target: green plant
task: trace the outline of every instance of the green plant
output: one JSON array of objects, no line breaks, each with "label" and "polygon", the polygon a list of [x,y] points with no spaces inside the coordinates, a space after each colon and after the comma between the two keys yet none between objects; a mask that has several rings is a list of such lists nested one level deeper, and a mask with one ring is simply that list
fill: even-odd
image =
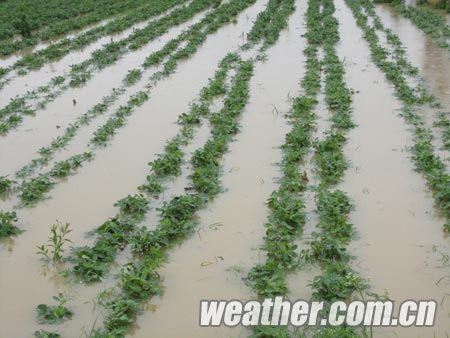
[{"label": "green plant", "polygon": [[58,263],[62,261],[63,257],[64,250],[64,246],[68,243],[72,243],[72,241],[67,238],[68,234],[72,231],[70,228],[70,223],[62,224],[58,222],[58,223],[51,225],[51,235],[48,240],[47,244],[43,244],[36,247],[38,248],[37,254],[42,256],[45,260],[49,262]]},{"label": "green plant", "polygon": [[38,318],[39,323],[44,324],[59,324],[67,320],[72,318],[73,312],[64,306],[68,301],[67,296],[60,292],[57,296],[53,296],[53,298],[57,303],[57,305],[53,305],[39,304],[36,309],[37,310]]},{"label": "green plant", "polygon": [[[437,155],[433,142],[433,132],[429,127],[421,114],[417,110],[427,104],[432,108],[441,106],[436,99],[417,77],[417,72],[408,71],[414,68],[406,58],[399,38],[388,29],[386,29],[375,11],[372,2],[368,0],[345,0],[357,20],[357,24],[364,32],[364,38],[368,41],[371,52],[372,59],[383,72],[388,80],[393,83],[397,97],[403,102],[402,114],[405,119],[413,128],[414,144],[411,148],[412,158],[418,171],[423,174],[432,193],[437,206],[443,211],[448,221],[450,217],[450,191],[449,187],[450,177],[446,169],[446,165],[441,157]],[[382,46],[378,34],[383,34],[388,37],[387,41],[394,47],[392,52]],[[443,132],[444,147],[449,124],[441,115],[439,122]],[[414,85],[406,75],[415,76],[417,85]],[[368,16],[372,17],[373,25],[368,23]]]},{"label": "green plant", "polygon": [[[120,293],[106,305],[108,313],[104,323],[104,329],[96,332],[97,337],[121,336],[125,334],[137,315],[140,307],[150,296],[161,292],[161,281],[156,269],[160,267],[167,254],[166,250],[175,243],[189,235],[197,224],[196,213],[202,207],[220,191],[217,185],[219,181],[217,177],[222,172],[217,170],[219,160],[227,150],[226,144],[231,141],[233,136],[239,129],[235,127],[239,116],[245,107],[249,94],[249,81],[253,72],[253,62],[249,61],[245,62],[241,61],[238,65],[237,73],[227,96],[224,101],[224,106],[216,116],[211,115],[212,137],[199,152],[205,154],[204,160],[192,158],[193,171],[197,180],[192,193],[174,197],[160,208],[161,219],[156,229],[150,231],[145,228],[139,229],[131,239],[133,251],[139,258],[132,263],[127,264],[121,273],[122,288]],[[205,184],[206,178],[212,181],[213,185]],[[225,127],[232,125],[232,128]],[[213,170],[209,170],[212,165]]]},{"label": "green plant", "polygon": [[13,225],[14,223],[18,221],[17,217],[16,212],[8,212],[0,211],[0,239],[20,234],[22,232],[20,229]]},{"label": "green plant", "polygon": [[61,336],[59,333],[55,332],[51,332],[43,330],[39,330],[34,332],[34,337],[39,338],[60,338]]},{"label": "green plant", "polygon": [[16,182],[7,178],[7,176],[0,176],[0,197],[3,196],[5,196],[12,192],[14,186]]},{"label": "green plant", "polygon": [[34,204],[40,200],[41,200],[43,195],[49,191],[50,191],[54,184],[54,182],[48,174],[40,174],[40,175],[27,181],[23,181],[18,188],[19,196],[21,200],[24,205],[30,205]]}]

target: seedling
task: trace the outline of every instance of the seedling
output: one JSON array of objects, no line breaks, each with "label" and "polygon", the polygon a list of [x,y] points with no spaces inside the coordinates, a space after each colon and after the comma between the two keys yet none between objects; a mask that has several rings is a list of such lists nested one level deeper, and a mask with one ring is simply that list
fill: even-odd
[{"label": "seedling", "polygon": [[51,235],[47,242],[47,244],[43,244],[37,247],[38,249],[37,254],[42,256],[46,262],[60,263],[63,259],[64,247],[67,243],[72,243],[72,241],[67,238],[68,234],[72,231],[70,228],[70,223],[62,224],[58,222],[58,223],[51,225]]}]

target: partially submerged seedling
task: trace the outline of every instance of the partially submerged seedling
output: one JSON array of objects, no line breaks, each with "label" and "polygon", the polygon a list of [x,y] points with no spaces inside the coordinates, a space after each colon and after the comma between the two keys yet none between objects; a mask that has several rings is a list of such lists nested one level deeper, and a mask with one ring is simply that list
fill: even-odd
[{"label": "partially submerged seedling", "polygon": [[52,332],[44,330],[34,331],[34,337],[39,338],[60,338],[61,336],[60,334],[56,332]]},{"label": "partially submerged seedling", "polygon": [[6,196],[11,193],[16,182],[13,180],[7,178],[9,177],[5,176],[0,176],[0,197],[2,197]]},{"label": "partially submerged seedling", "polygon": [[1,211],[0,209],[0,239],[20,234],[22,232],[20,229],[13,225],[14,223],[18,221],[17,215],[16,212],[9,212]]},{"label": "partially submerged seedling", "polygon": [[39,304],[36,309],[38,316],[38,320],[40,324],[59,324],[67,320],[72,318],[73,312],[64,306],[69,301],[66,295],[60,292],[57,296],[53,296],[53,298],[57,303],[57,305],[53,305]]},{"label": "partially submerged seedling", "polygon": [[68,234],[72,231],[70,228],[70,223],[60,224],[59,222],[52,225],[51,228],[51,235],[47,242],[47,244],[43,244],[37,247],[38,249],[37,254],[42,256],[43,259],[47,262],[60,263],[63,258],[64,246],[68,243],[72,243],[72,241],[67,238]]}]

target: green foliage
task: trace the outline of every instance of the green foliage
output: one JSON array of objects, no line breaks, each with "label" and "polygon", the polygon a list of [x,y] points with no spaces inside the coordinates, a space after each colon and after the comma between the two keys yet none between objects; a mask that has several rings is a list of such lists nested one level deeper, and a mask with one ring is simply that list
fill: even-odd
[{"label": "green foliage", "polygon": [[[135,238],[129,238],[138,223],[142,221],[147,209],[148,201],[141,195],[134,195],[121,200],[116,205],[121,210],[117,216],[107,221],[94,231],[98,236],[94,246],[74,249],[74,273],[83,281],[89,283],[99,281],[108,270],[108,266],[115,258],[118,251],[123,249],[130,240],[136,245]],[[159,155],[157,159],[149,164],[154,172],[147,176],[147,183],[141,186],[139,190],[156,196],[163,191],[162,181],[170,177],[179,175],[184,154],[181,147],[186,144],[193,138],[192,125],[187,125],[182,128],[178,135],[166,144],[163,154]],[[225,61],[221,63],[218,71],[206,88],[216,85],[217,81],[224,82],[223,70],[229,71],[235,62],[234,58],[227,57]],[[206,98],[203,94],[208,90],[202,90],[200,100],[204,106],[210,105],[213,95]],[[184,115],[190,120],[192,115],[198,115],[198,111],[193,104],[189,113]],[[204,113],[209,115],[209,109]]]},{"label": "green foliage", "polygon": [[247,38],[250,43],[245,47],[249,48],[253,44],[262,42],[264,50],[273,45],[278,40],[280,32],[287,27],[287,21],[289,17],[295,10],[295,1],[291,0],[269,0],[265,10],[259,13],[253,26]]},{"label": "green foliage", "polygon": [[14,28],[20,33],[23,38],[31,38],[31,35],[32,29],[26,14],[22,12],[18,18],[14,23]]},{"label": "green foliage", "polygon": [[67,160],[65,160],[55,163],[54,167],[50,170],[49,175],[52,177],[62,178],[74,173],[74,171],[80,167],[83,162],[91,160],[93,156],[91,152],[85,152],[85,153],[72,156],[72,157]]},{"label": "green foliage", "polygon": [[180,147],[181,145],[178,139],[174,139],[166,144],[164,154],[158,156],[156,160],[149,164],[151,167],[153,172],[156,177],[177,176],[181,173],[181,167],[182,159],[184,154]]},{"label": "green foliage", "polygon": [[21,184],[18,189],[19,193],[19,197],[24,205],[32,205],[34,204],[43,198],[44,194],[50,191],[54,184],[54,182],[48,174],[41,174],[36,177],[29,180],[24,180]]},{"label": "green foliage", "polygon": [[315,277],[311,284],[312,288],[314,289],[313,296],[314,300],[324,300],[330,302],[337,300],[351,300],[353,295],[362,291],[367,288],[366,284],[357,273],[353,271],[347,263],[343,262],[337,262],[331,261],[330,263],[326,264],[322,275]]},{"label": "green foliage", "polygon": [[51,332],[43,330],[39,330],[34,332],[34,337],[39,338],[60,338],[61,336],[59,333],[55,332]]},{"label": "green foliage", "polygon": [[[198,184],[194,184],[194,191],[188,194],[174,197],[164,204],[159,210],[161,216],[158,226],[151,231],[146,228],[141,228],[132,236],[131,241],[134,253],[140,257],[137,261],[126,266],[121,273],[122,288],[120,293],[106,305],[108,314],[104,323],[104,330],[95,332],[98,337],[121,336],[125,334],[137,315],[141,305],[151,296],[160,293],[162,289],[161,279],[156,270],[160,267],[166,256],[167,249],[191,233],[197,224],[196,213],[199,209],[205,206],[206,202],[219,192],[218,186],[220,170],[216,170],[219,160],[227,150],[226,144],[232,140],[233,135],[237,132],[236,128],[224,128],[224,125],[228,126],[236,123],[248,100],[249,83],[253,70],[253,62],[239,62],[237,72],[232,82],[232,86],[224,102],[224,106],[217,116],[210,116],[212,137],[199,152],[206,155],[192,160],[193,168]],[[204,184],[206,176],[215,184],[211,185]],[[215,166],[214,170],[210,170],[211,165]]]},{"label": "green foliage", "polygon": [[[410,5],[402,1],[396,1],[392,5],[398,13],[409,19],[421,30],[428,35],[441,47],[450,50],[450,27],[444,15],[441,15],[430,9],[420,6]],[[445,4],[449,2],[444,0],[440,2]]]},{"label": "green foliage", "polygon": [[[42,59],[54,56],[59,58],[73,50],[81,49],[98,40],[103,36],[120,33],[134,24],[159,14],[180,2],[174,0],[170,1],[165,1],[153,0],[149,1],[141,0],[127,0],[119,2],[108,0],[101,0],[102,4],[100,2],[93,12],[80,16],[68,17],[53,24],[45,27],[40,30],[35,30],[31,36],[31,26],[30,21],[42,19],[41,17],[35,17],[36,13],[26,13],[30,11],[19,11],[20,15],[12,22],[15,30],[21,33],[23,37],[22,39],[6,40],[0,42],[0,55],[4,56],[8,56],[23,49],[33,47],[42,41],[49,41],[62,36],[74,30],[79,30],[87,26],[98,22],[112,15],[125,11],[130,11],[125,15],[117,18],[103,25],[89,29],[74,38],[65,38],[42,51],[35,52],[36,58],[40,57]],[[40,14],[46,16],[51,11],[59,7],[48,8]],[[41,4],[34,4],[34,9],[39,8]],[[0,14],[0,36],[2,31],[1,28],[2,23]],[[22,34],[24,28],[30,34]],[[25,22],[22,21],[25,15]],[[24,1],[16,1],[20,3]],[[30,16],[34,17],[30,20]]]},{"label": "green foliage", "polygon": [[138,82],[142,77],[142,71],[139,69],[133,69],[129,71],[128,72],[125,77],[123,82],[124,82],[125,85],[130,86]]},{"label": "green foliage", "polygon": [[0,176],[0,197],[5,196],[12,192],[14,186],[16,182],[7,178],[7,176]]},{"label": "green foliage", "polygon": [[[438,207],[443,211],[448,221],[450,214],[450,193],[449,186],[450,178],[443,160],[437,155],[432,142],[433,138],[433,132],[427,126],[422,116],[416,110],[426,104],[433,106],[440,106],[435,97],[430,94],[417,77],[419,84],[415,88],[405,76],[412,67],[401,51],[403,48],[398,37],[385,27],[375,12],[373,4],[368,0],[345,0],[357,19],[357,23],[364,32],[364,37],[368,41],[371,52],[372,59],[385,74],[386,78],[394,84],[397,97],[403,102],[403,117],[412,125],[414,134],[414,144],[411,150],[413,154],[413,160],[418,171],[424,175]],[[376,32],[387,34],[389,44],[394,45],[394,53],[383,48]],[[443,129],[444,147],[449,124],[446,117],[441,118],[437,121]],[[368,15],[372,17],[375,26],[368,24]],[[404,5],[398,5],[399,10]]]},{"label": "green foliage", "polygon": [[253,331],[252,336],[251,334],[250,338],[287,338],[291,337],[287,328],[281,327],[259,326],[257,326]]},{"label": "green foliage", "polygon": [[15,226],[13,224],[18,221],[17,215],[15,211],[11,212],[0,211],[0,239],[20,234],[22,231]]},{"label": "green foliage", "polygon": [[342,133],[337,132],[327,135],[323,141],[320,141],[316,143],[315,161],[319,171],[319,174],[322,180],[321,184],[328,185],[335,185],[341,180],[345,171],[349,167],[343,153],[343,149],[346,139]]},{"label": "green foliage", "polygon": [[53,305],[39,304],[36,308],[38,316],[38,320],[40,324],[59,324],[67,320],[72,318],[73,312],[64,306],[67,303],[68,299],[63,293],[59,293],[57,296],[53,296],[53,298],[57,303],[57,305]]},{"label": "green foliage", "polygon": [[43,244],[36,247],[38,248],[37,254],[42,256],[45,261],[49,262],[58,263],[62,261],[63,257],[64,250],[64,246],[68,243],[72,243],[72,241],[67,238],[68,234],[73,231],[70,228],[70,223],[60,224],[62,223],[58,223],[51,226],[51,235],[47,241],[47,244]]}]

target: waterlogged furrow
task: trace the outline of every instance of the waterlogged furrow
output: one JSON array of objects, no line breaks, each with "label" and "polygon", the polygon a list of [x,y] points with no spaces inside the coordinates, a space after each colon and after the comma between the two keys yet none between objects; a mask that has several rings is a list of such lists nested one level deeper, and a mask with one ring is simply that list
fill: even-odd
[{"label": "waterlogged furrow", "polygon": [[[73,270],[76,276],[81,280],[88,283],[99,281],[105,274],[110,263],[114,261],[118,251],[124,247],[130,240],[130,235],[138,223],[142,221],[146,213],[150,197],[157,198],[164,192],[164,183],[170,179],[180,175],[184,156],[183,148],[193,140],[195,131],[211,113],[211,105],[213,100],[226,94],[228,90],[225,81],[231,69],[235,67],[238,60],[237,54],[230,54],[222,60],[214,77],[207,86],[202,89],[199,99],[193,102],[190,111],[179,116],[178,122],[182,127],[178,134],[166,144],[164,153],[159,155],[157,159],[149,164],[152,172],[146,179],[146,183],[139,187],[140,191],[147,194],[148,199],[143,196],[127,197],[121,200],[116,204],[120,209],[119,215],[107,221],[94,232],[98,237],[92,247],[77,248],[74,253],[74,266]],[[129,206],[134,205],[139,207]]]},{"label": "waterlogged furrow", "polygon": [[12,41],[5,41],[0,43],[0,56],[8,56],[22,49],[33,47],[43,42],[47,42],[71,32],[99,22],[108,18],[115,14],[125,14],[124,16],[110,21],[103,25],[89,29],[71,39],[65,38],[50,48],[47,48],[48,52],[44,54],[51,55],[50,50],[55,50],[55,57],[61,54],[56,53],[60,50],[64,53],[72,49],[80,49],[104,36],[118,33],[141,21],[144,21],[164,12],[177,4],[185,2],[187,0],[177,1],[168,1],[154,0],[149,3],[148,0],[140,0],[138,1],[122,2],[121,7],[106,8],[102,8],[101,12],[93,16],[73,19],[69,22],[65,22],[42,31],[38,32],[31,37]]},{"label": "waterlogged furrow", "polygon": [[[72,174],[83,165],[84,162],[89,161],[93,159],[96,147],[105,146],[112,136],[116,134],[117,130],[125,126],[128,117],[140,106],[150,98],[148,91],[140,91],[130,97],[126,105],[119,108],[108,121],[97,129],[90,141],[90,149],[82,153],[73,156],[69,159],[57,162],[49,172],[40,174],[36,177],[29,180],[25,180],[18,186],[17,191],[22,204],[27,205],[31,205],[35,204],[43,198],[54,186],[59,180]],[[206,24],[205,28],[194,25],[186,34],[188,42],[182,49],[170,56],[164,64],[162,70],[153,74],[148,85],[148,90],[152,88],[157,81],[172,74],[180,61],[193,55],[205,41],[208,35],[215,32],[224,25],[229,22],[243,10],[252,4],[256,0],[249,0],[243,1],[233,0],[228,3],[218,8],[197,25]]]},{"label": "waterlogged furrow", "polygon": [[[318,2],[310,3],[306,15],[307,30],[306,35],[308,46],[303,50],[306,57],[306,71],[301,86],[304,94],[294,99],[290,110],[286,117],[292,129],[285,137],[285,142],[282,146],[283,158],[280,164],[282,176],[279,180],[279,187],[271,195],[267,203],[270,211],[268,221],[265,225],[266,231],[263,249],[267,258],[265,262],[257,265],[249,272],[246,281],[258,294],[261,299],[287,294],[286,274],[297,266],[298,256],[295,240],[301,233],[306,221],[304,198],[303,194],[307,187],[308,180],[300,170],[313,143],[312,138],[315,127],[316,116],[314,112],[317,102],[317,96],[321,86],[320,81],[321,64],[319,58],[318,52],[322,43],[321,34],[322,30]],[[259,326],[254,329],[255,337],[270,336],[289,336],[286,328]]]},{"label": "waterlogged furrow", "polygon": [[211,137],[202,148],[195,151],[191,159],[192,169],[191,177],[193,189],[191,193],[174,197],[160,209],[161,219],[155,230],[150,231],[145,228],[141,229],[132,240],[133,250],[139,258],[125,266],[122,270],[120,278],[121,282],[121,291],[106,303],[108,313],[104,322],[104,328],[96,333],[96,337],[123,337],[126,333],[138,314],[143,303],[151,296],[161,292],[161,279],[157,271],[167,254],[167,250],[177,241],[189,235],[197,223],[195,214],[217,195],[221,191],[220,180],[221,169],[219,161],[228,150],[228,145],[239,130],[238,118],[245,108],[249,95],[249,82],[253,72],[253,61],[241,61],[229,92],[220,111],[211,115],[209,119],[211,127]]},{"label": "waterlogged furrow", "polygon": [[[200,38],[199,32],[211,29],[211,26],[204,25],[211,25],[211,19],[219,12],[213,12],[199,23],[192,26],[167,43],[159,50],[154,52],[148,56],[140,67],[129,70],[122,81],[122,86],[118,88],[113,88],[110,94],[104,97],[101,102],[92,107],[89,111],[79,117],[75,122],[70,124],[65,130],[63,134],[53,139],[48,146],[39,149],[39,157],[33,159],[16,172],[16,177],[23,179],[33,174],[37,168],[41,168],[49,163],[56,151],[60,150],[67,146],[81,127],[89,125],[93,120],[106,112],[111,105],[117,101],[127,88],[133,85],[142,78],[144,72],[150,68],[158,65],[168,58],[170,60],[164,68],[164,71],[153,75],[146,86],[148,88],[154,87],[157,81],[164,76],[168,76],[173,72],[177,62],[180,58],[189,56],[188,49],[197,48],[194,44],[188,42],[193,40],[196,45],[204,38]],[[103,138],[105,143],[108,135],[104,132],[99,132],[99,138]],[[181,49],[179,46],[185,44]],[[9,180],[10,185],[13,182]],[[7,179],[3,178],[4,182]],[[170,54],[175,53],[175,55]]]},{"label": "waterlogged furrow", "polygon": [[450,27],[445,17],[429,9],[412,5],[409,5],[402,1],[392,3],[392,7],[403,16],[409,19],[421,30],[428,35],[441,47],[450,50]]},{"label": "waterlogged furrow", "polygon": [[[232,86],[221,110],[211,115],[209,119],[211,127],[211,137],[202,148],[194,152],[191,160],[192,170],[191,178],[192,184],[187,194],[174,197],[160,208],[161,219],[155,230],[149,230],[145,227],[140,229],[132,239],[133,253],[139,258],[131,261],[123,267],[121,275],[121,291],[106,303],[108,314],[104,323],[104,329],[96,333],[101,337],[108,336],[121,337],[125,334],[139,312],[142,304],[147,301],[149,297],[160,293],[162,289],[160,276],[157,271],[167,256],[167,250],[175,243],[189,235],[197,224],[196,212],[203,208],[222,190],[220,182],[221,169],[220,160],[228,149],[228,144],[239,130],[238,118],[245,108],[249,93],[249,82],[253,72],[254,60],[240,62],[239,68],[233,80]],[[285,24],[277,26],[272,33],[278,36],[280,31]],[[277,40],[273,40],[267,43],[263,42],[262,46],[269,46]],[[284,20],[290,15],[286,14]]]},{"label": "waterlogged furrow", "polygon": [[[441,133],[441,140],[434,139],[433,142],[444,150],[450,150],[450,120],[448,112],[436,111],[442,107],[441,103],[426,86],[423,80],[419,75],[419,69],[413,65],[407,58],[405,48],[397,35],[391,30],[385,27],[379,17],[377,16],[371,3],[366,1],[362,3],[364,13],[366,13],[368,24],[372,25],[376,28],[375,33],[379,38],[387,40],[379,45],[385,48],[383,49],[387,59],[396,63],[397,69],[392,71],[399,71],[403,72],[405,83],[409,85],[416,97],[418,104],[424,105],[432,114],[436,115],[436,121],[430,127],[439,129]],[[409,95],[406,90],[403,94],[405,98]]]},{"label": "waterlogged furrow", "polygon": [[[410,85],[403,75],[399,64],[388,60],[385,52],[377,36],[374,32],[374,27],[368,25],[367,16],[361,13],[361,8],[365,8],[378,23],[376,28],[380,29],[384,28],[381,22],[373,9],[373,5],[370,1],[362,0],[345,0],[357,21],[358,26],[363,30],[365,38],[369,44],[373,62],[384,72],[387,79],[393,83],[396,94],[403,104],[402,110],[402,114],[407,122],[413,127],[413,140],[414,144],[411,149],[413,161],[418,171],[423,174],[432,193],[437,206],[448,220],[443,229],[450,232],[450,177],[445,163],[436,153],[435,147],[433,143],[433,132],[426,124],[422,116],[418,113],[418,109],[427,104],[434,104],[436,99],[423,90],[417,91],[416,87]],[[441,126],[445,129],[449,128],[449,123],[445,122],[445,117]]]},{"label": "waterlogged furrow", "polygon": [[[78,87],[85,84],[91,79],[95,71],[102,70],[118,61],[125,54],[137,50],[160,36],[168,32],[170,28],[188,21],[197,14],[209,8],[218,2],[215,0],[193,0],[190,4],[174,11],[159,20],[151,23],[146,27],[136,31],[127,38],[114,42],[109,43],[102,48],[93,52],[90,58],[78,64],[73,65],[69,74],[52,79],[48,84],[39,87],[22,96],[11,99],[10,103],[0,110],[0,134],[5,134],[19,124],[26,115],[31,115],[46,107],[46,105],[64,92],[70,87]],[[35,101],[40,99],[34,106],[30,101]]]}]

